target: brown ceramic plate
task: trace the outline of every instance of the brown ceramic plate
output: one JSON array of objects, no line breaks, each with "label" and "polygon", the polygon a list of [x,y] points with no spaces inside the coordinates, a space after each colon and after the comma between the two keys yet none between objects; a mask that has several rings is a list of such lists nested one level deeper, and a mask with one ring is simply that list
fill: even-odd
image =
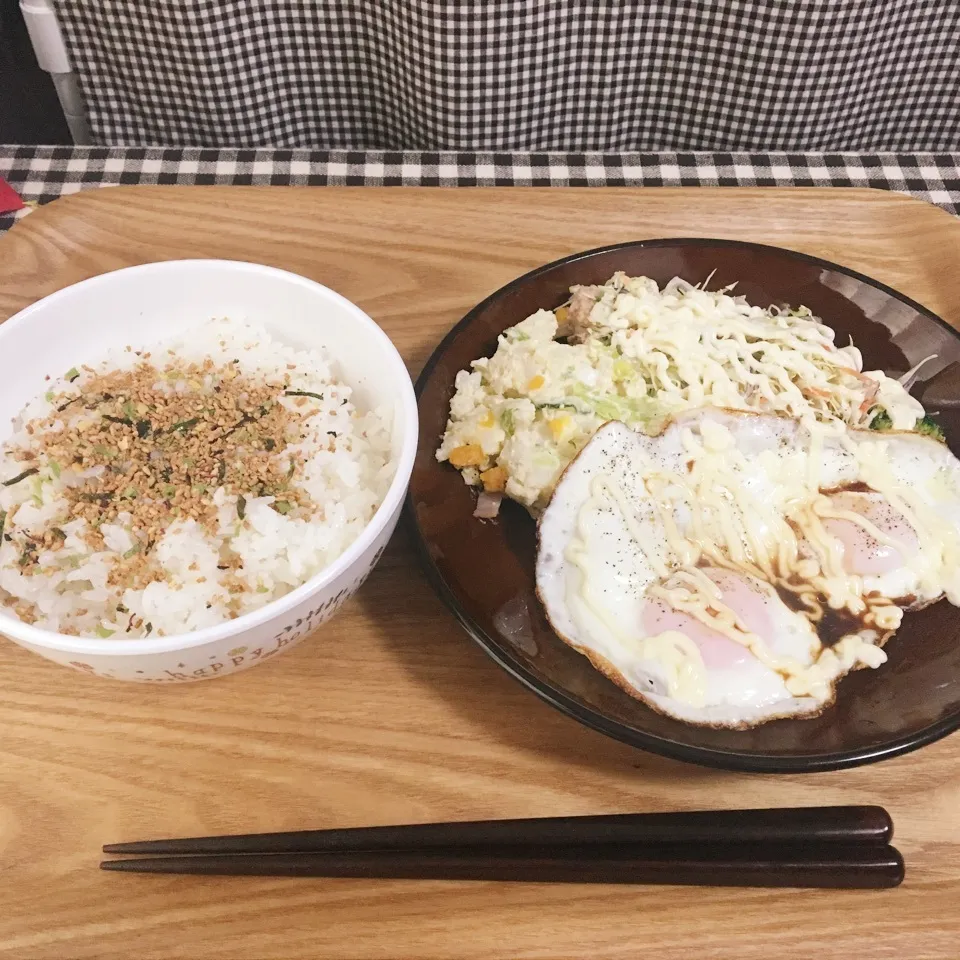
[{"label": "brown ceramic plate", "polygon": [[865,369],[905,372],[933,352],[940,357],[927,365],[913,391],[939,419],[956,454],[960,444],[960,335],[925,308],[878,282],[827,261],[773,247],[721,240],[670,239],[625,244],[581,253],[533,271],[502,288],[472,310],[441,343],[421,375],[417,388],[421,421],[420,444],[409,493],[410,513],[430,579],[470,635],[503,667],[548,702],[586,724],[613,737],[663,755],[716,767],[769,772],[808,771],[842,768],[898,755],[943,737],[960,726],[960,612],[945,601],[908,616],[887,647],[890,661],[878,670],[860,670],[839,683],[837,703],[817,718],[778,720],[747,731],[692,727],[655,712],[617,688],[550,630],[534,592],[535,524],[522,508],[506,501],[496,522],[474,519],[476,493],[465,485],[457,471],[433,457],[445,425],[456,372],[495,350],[497,335],[541,307],[559,306],[573,284],[603,283],[617,271],[649,276],[661,284],[676,276],[717,289],[734,282],[750,303],[807,305],[836,331],[838,343],[851,337],[864,354]]}]

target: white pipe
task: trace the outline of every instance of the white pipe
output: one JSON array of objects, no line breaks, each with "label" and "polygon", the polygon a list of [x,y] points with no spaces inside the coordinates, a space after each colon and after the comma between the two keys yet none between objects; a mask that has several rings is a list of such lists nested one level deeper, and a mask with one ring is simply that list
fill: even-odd
[{"label": "white pipe", "polygon": [[68,127],[75,143],[79,145],[89,144],[91,140],[84,102],[69,57],[51,0],[20,0],[20,7],[39,66],[51,75]]}]

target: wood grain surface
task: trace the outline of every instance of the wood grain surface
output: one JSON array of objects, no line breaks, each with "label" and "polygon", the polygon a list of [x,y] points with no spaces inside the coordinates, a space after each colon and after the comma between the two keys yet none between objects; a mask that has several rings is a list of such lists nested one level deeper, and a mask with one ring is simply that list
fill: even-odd
[{"label": "wood grain surface", "polygon": [[[960,948],[960,736],[879,765],[820,775],[764,776],[716,772],[661,759],[604,738],[555,712],[499,670],[462,632],[426,585],[402,530],[359,595],[312,640],[249,672],[211,682],[158,688],[119,684],[75,674],[0,641],[0,956],[15,958],[444,958],[546,957],[768,960],[772,957],[956,958]],[[445,331],[476,301],[531,267],[587,247],[644,237],[715,236],[768,242],[831,258],[892,285],[960,324],[960,223],[933,207],[886,192],[836,189],[495,189],[119,187],[62,199],[28,217],[0,241],[0,318],[73,281],[127,265],[183,257],[228,257],[283,266],[330,285],[362,306],[384,326],[416,373]],[[883,892],[778,891],[424,882],[125,876],[96,870],[100,844],[123,839],[438,820],[823,803],[880,803],[891,811],[908,872],[902,888]]]}]

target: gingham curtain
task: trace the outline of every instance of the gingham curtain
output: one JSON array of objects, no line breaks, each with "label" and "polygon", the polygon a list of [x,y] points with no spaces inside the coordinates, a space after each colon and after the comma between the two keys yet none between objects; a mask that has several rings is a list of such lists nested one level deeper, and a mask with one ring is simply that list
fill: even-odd
[{"label": "gingham curtain", "polygon": [[951,0],[512,0],[57,0],[58,16],[83,90],[95,141],[107,144],[481,150],[947,150],[960,148],[960,2]]}]

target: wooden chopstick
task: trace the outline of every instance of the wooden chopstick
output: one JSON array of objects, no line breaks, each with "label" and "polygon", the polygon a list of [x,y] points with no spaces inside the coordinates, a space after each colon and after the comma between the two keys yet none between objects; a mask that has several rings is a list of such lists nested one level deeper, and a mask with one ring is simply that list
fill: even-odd
[{"label": "wooden chopstick", "polygon": [[892,838],[893,824],[887,812],[879,806],[838,806],[824,807],[713,811],[479,821],[170,839],[109,844],[103,847],[105,854],[267,854],[388,850],[418,852],[428,848],[503,845],[518,847],[558,844],[688,844],[692,846],[733,844],[815,846],[838,844],[885,844]]},{"label": "wooden chopstick", "polygon": [[553,849],[509,847],[411,851],[394,850],[289,854],[181,856],[105,861],[100,867],[112,871],[189,874],[402,879],[462,880],[631,884],[666,884],[768,887],[885,888],[900,884],[905,871],[900,853],[886,844],[864,843],[854,846],[799,850],[745,848],[712,853],[687,847],[637,849],[606,844]]}]

